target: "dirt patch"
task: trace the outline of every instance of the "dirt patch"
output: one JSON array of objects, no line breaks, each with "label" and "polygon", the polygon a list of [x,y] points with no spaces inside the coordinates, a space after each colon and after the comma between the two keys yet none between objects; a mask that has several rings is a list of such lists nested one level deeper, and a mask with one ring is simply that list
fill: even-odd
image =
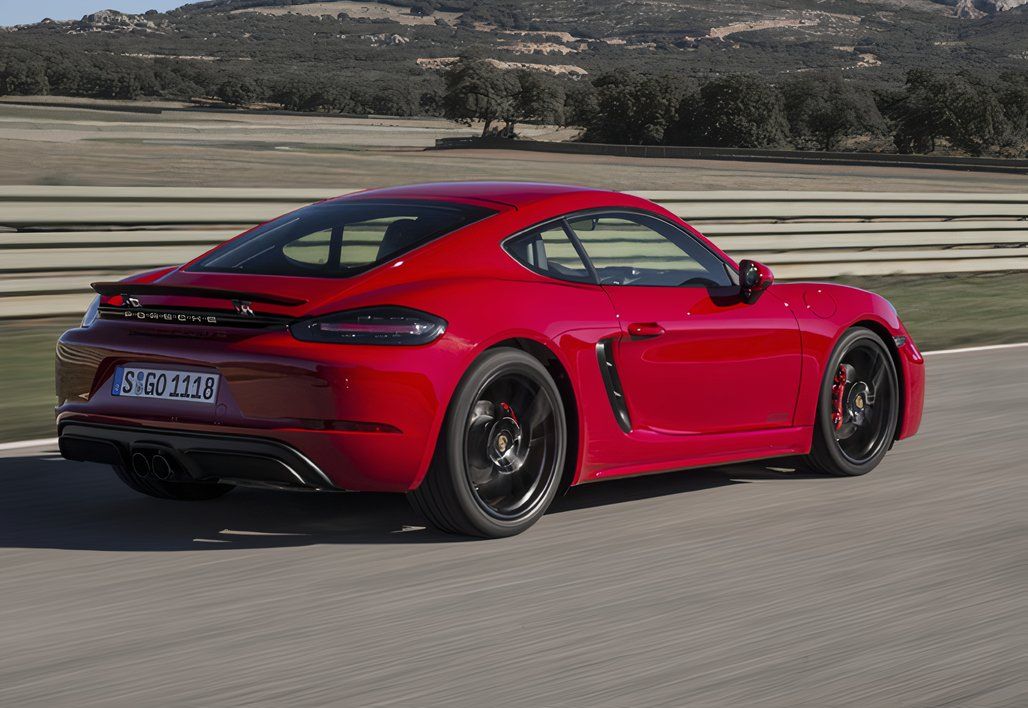
[{"label": "dirt patch", "polygon": [[[525,69],[544,72],[559,76],[585,76],[589,74],[584,68],[569,64],[546,64],[522,62],[510,62],[489,58],[484,61],[502,70],[508,70]],[[443,69],[457,61],[459,57],[436,57],[432,58],[420,58],[416,60],[418,65],[427,69]]]},{"label": "dirt patch", "polygon": [[[206,55],[176,55],[145,53],[123,53],[119,56],[148,59],[172,59],[196,61],[217,61],[218,57]],[[239,58],[235,60],[247,60],[251,58]]]},{"label": "dirt patch", "polygon": [[529,30],[505,30],[498,32],[499,34],[526,37],[547,37],[556,39],[566,43],[576,42],[584,40],[569,33],[561,31]]},{"label": "dirt patch", "polygon": [[351,0],[335,0],[328,2],[309,3],[298,5],[259,7],[234,10],[233,14],[253,12],[276,16],[291,14],[314,16],[328,15],[335,16],[342,12],[353,18],[377,20],[388,20],[407,25],[433,25],[438,18],[449,23],[455,23],[462,13],[437,11],[431,16],[412,15],[408,8],[373,2],[355,2]]},{"label": "dirt patch", "polygon": [[733,34],[770,29],[806,27],[815,26],[820,23],[818,19],[798,18],[794,19],[762,20],[758,21],[733,23],[725,26],[712,28],[706,36],[710,39],[724,39]]},{"label": "dirt patch", "polygon": [[564,55],[578,53],[578,49],[567,45],[547,42],[525,42],[523,41],[514,43],[505,47],[508,51],[521,54],[557,54]]}]

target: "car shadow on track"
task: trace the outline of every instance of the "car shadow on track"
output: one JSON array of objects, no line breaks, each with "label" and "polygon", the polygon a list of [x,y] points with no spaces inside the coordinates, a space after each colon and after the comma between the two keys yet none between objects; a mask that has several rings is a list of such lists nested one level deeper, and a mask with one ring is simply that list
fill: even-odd
[{"label": "car shadow on track", "polygon": [[[188,503],[147,498],[128,489],[104,466],[64,461],[51,451],[41,456],[0,457],[0,548],[42,548],[113,551],[168,551],[287,547],[321,544],[401,544],[466,542],[472,540],[443,534],[430,529],[399,494],[296,493],[238,489],[218,500]],[[728,468],[696,470],[609,481],[577,487],[556,500],[549,513],[554,514],[738,484],[750,479],[799,478],[805,475],[779,473],[762,466],[747,465]]]}]

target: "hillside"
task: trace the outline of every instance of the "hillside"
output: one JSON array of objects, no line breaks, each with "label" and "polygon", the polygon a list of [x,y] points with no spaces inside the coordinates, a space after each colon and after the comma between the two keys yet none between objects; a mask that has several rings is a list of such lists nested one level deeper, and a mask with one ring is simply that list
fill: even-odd
[{"label": "hillside", "polygon": [[317,68],[346,75],[418,77],[444,64],[448,58],[470,52],[515,66],[530,65],[567,75],[590,75],[615,66],[696,76],[738,71],[778,74],[814,69],[844,69],[876,76],[896,76],[912,66],[963,69],[1024,69],[1028,64],[1028,0],[727,0],[716,4],[651,0],[530,0],[514,3],[491,0],[392,0],[385,2],[270,0],[213,0],[184,6],[172,12],[129,15],[104,10],[74,22],[53,22],[10,28],[0,34],[0,47],[98,54],[146,59],[160,58],[234,65],[254,61],[280,70]]}]

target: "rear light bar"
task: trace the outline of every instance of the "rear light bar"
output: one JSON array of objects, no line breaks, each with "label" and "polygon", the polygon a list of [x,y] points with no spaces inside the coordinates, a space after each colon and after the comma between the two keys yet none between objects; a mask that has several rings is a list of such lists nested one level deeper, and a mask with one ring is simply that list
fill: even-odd
[{"label": "rear light bar", "polygon": [[302,341],[346,344],[417,345],[430,343],[443,334],[447,323],[439,317],[409,308],[394,306],[382,306],[348,311],[297,322],[290,325],[290,330],[294,337]]}]

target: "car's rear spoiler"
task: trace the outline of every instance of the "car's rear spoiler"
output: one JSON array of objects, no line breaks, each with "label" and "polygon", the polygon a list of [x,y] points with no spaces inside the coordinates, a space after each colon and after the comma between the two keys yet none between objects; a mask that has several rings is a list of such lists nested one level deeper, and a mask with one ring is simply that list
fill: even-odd
[{"label": "car's rear spoiler", "polygon": [[292,297],[195,286],[184,286],[122,282],[95,282],[90,285],[93,290],[102,296],[178,296],[208,299],[239,301],[250,303],[260,303],[284,306],[295,306],[305,304],[307,300]]}]

